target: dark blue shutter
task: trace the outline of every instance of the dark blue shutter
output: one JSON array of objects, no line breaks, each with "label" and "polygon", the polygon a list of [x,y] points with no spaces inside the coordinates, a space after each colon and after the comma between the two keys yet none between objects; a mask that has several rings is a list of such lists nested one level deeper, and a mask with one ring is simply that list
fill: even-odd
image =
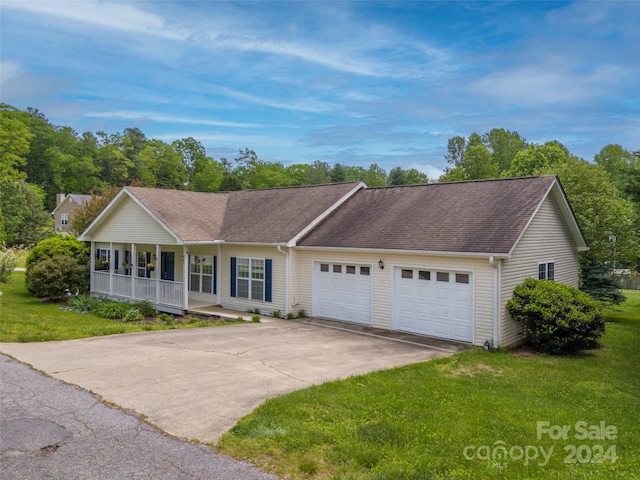
[{"label": "dark blue shutter", "polygon": [[217,258],[215,255],[213,258],[213,294],[217,294]]},{"label": "dark blue shutter", "polygon": [[236,297],[236,257],[231,257],[231,278],[230,293],[231,297]]},{"label": "dark blue shutter", "polygon": [[119,268],[119,250],[115,250],[114,253],[114,272],[116,272]]},{"label": "dark blue shutter", "polygon": [[265,262],[265,302],[272,302],[272,259],[266,259]]},{"label": "dark blue shutter", "polygon": [[[150,262],[151,264],[151,254],[150,252],[146,252],[146,260],[147,266]],[[151,276],[151,271],[147,267],[145,264],[145,268],[146,278],[150,278]]]}]

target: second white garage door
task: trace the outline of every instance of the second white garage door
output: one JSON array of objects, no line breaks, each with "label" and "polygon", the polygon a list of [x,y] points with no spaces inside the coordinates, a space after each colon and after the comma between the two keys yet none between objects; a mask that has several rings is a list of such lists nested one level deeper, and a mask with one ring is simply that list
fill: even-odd
[{"label": "second white garage door", "polygon": [[368,325],[372,325],[372,293],[371,266],[345,263],[315,262],[313,274],[313,315],[318,317],[346,321]]},{"label": "second white garage door", "polygon": [[394,272],[394,324],[396,329],[420,334],[467,342],[473,342],[473,290],[471,273],[431,269],[409,268],[396,268]]}]

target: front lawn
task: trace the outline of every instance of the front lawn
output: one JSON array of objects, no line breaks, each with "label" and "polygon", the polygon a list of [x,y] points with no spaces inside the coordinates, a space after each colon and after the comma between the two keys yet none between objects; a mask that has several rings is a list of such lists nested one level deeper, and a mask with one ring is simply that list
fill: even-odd
[{"label": "front lawn", "polygon": [[468,351],[451,357],[332,382],[271,399],[241,421],[219,441],[219,447],[226,453],[249,460],[284,477],[323,479],[524,479],[577,479],[640,478],[640,423],[638,419],[640,400],[640,347],[640,292],[624,291],[628,302],[606,311],[608,321],[602,348],[578,357],[525,356],[508,353],[491,353],[480,350]]},{"label": "front lawn", "polygon": [[195,317],[184,321],[177,320],[172,326],[156,320],[132,323],[106,319],[91,313],[84,314],[59,309],[60,305],[55,303],[44,303],[30,294],[25,286],[25,273],[13,271],[8,284],[0,283],[0,290],[3,294],[0,298],[0,342],[30,342],[73,339],[130,332],[221,325],[233,323],[222,320],[212,321],[200,319]]}]

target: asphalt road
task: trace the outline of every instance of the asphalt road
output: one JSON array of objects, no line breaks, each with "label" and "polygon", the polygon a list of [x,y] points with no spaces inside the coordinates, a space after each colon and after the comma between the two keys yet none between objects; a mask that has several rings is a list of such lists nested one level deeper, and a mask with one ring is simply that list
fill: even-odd
[{"label": "asphalt road", "polygon": [[81,389],[46,376],[4,355],[0,355],[0,475],[3,480],[54,479],[214,479],[262,480],[277,478],[247,463],[224,456],[203,445],[184,441],[168,436],[142,420],[138,415],[105,405],[96,396]]}]

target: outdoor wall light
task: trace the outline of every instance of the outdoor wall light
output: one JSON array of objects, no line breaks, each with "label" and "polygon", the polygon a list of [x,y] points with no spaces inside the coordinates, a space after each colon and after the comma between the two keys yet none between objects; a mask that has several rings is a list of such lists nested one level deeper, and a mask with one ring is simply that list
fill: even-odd
[{"label": "outdoor wall light", "polygon": [[380,259],[378,263],[379,267],[381,270],[384,269],[384,263],[382,259]]}]

